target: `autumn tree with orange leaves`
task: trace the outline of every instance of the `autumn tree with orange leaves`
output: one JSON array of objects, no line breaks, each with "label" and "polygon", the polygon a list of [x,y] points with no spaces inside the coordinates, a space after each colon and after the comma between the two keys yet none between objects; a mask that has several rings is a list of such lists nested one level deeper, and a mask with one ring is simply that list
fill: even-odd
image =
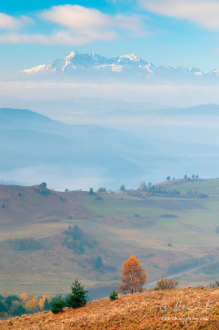
[{"label": "autumn tree with orange leaves", "polygon": [[141,267],[140,263],[140,259],[138,259],[134,256],[130,256],[130,258],[126,260],[123,264],[123,276],[121,277],[121,281],[122,283],[118,289],[117,287],[117,292],[124,294],[131,294],[144,291],[144,285],[147,281],[147,275],[145,272],[145,268]]}]

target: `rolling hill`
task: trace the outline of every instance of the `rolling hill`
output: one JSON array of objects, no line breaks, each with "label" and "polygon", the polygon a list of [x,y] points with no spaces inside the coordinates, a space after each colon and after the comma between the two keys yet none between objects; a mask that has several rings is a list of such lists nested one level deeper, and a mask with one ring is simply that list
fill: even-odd
[{"label": "rolling hill", "polygon": [[[66,188],[87,190],[91,187],[97,189],[101,186],[111,189],[118,189],[123,182],[128,187],[136,187],[142,179],[154,182],[162,181],[167,175],[182,177],[186,173],[195,172],[206,177],[217,176],[218,170],[219,147],[215,145],[209,145],[201,143],[179,143],[174,139],[169,141],[162,137],[146,135],[150,128],[148,124],[144,129],[144,135],[140,138],[133,134],[119,130],[93,125],[70,125],[59,122],[28,110],[2,108],[0,112],[0,182],[19,182],[26,185],[31,185],[35,183],[44,181],[57,190],[62,190]],[[153,134],[158,135],[155,130]]]},{"label": "rolling hill", "polygon": [[[135,191],[93,194],[83,191],[73,191],[59,192],[45,188],[41,185],[28,187],[0,185],[0,244],[1,252],[0,267],[1,271],[0,292],[6,291],[12,294],[19,294],[23,293],[39,295],[48,294],[67,293],[70,284],[75,278],[79,278],[86,287],[92,288],[92,297],[104,297],[119,283],[123,261],[133,254],[140,259],[148,274],[148,282],[151,283],[163,276],[176,276],[181,286],[209,284],[209,282],[218,279],[219,267],[218,232],[218,213],[219,179],[205,180],[189,180],[170,181],[154,186],[160,192],[152,191]],[[76,226],[82,231],[82,238],[70,246],[71,230]],[[96,270],[93,263],[99,255],[102,260],[103,268]],[[31,241],[35,245],[23,245]],[[82,250],[77,249],[81,243]]]},{"label": "rolling hill", "polygon": [[195,288],[191,288],[169,290],[157,292],[152,291],[140,294],[122,296],[117,300],[111,302],[109,298],[91,302],[82,308],[74,309],[65,308],[65,310],[56,315],[49,312],[44,312],[33,315],[27,315],[9,320],[0,322],[0,329],[33,329],[37,328],[46,329],[117,329],[162,329],[199,329],[214,330],[219,328],[219,314],[218,305],[219,289]]}]

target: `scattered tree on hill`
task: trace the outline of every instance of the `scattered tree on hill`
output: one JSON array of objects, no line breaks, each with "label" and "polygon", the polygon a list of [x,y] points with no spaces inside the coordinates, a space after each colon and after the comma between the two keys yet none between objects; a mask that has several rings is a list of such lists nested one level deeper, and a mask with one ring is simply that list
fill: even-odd
[{"label": "scattered tree on hill", "polygon": [[148,184],[149,188],[152,184],[150,181]]},{"label": "scattered tree on hill", "polygon": [[114,289],[110,294],[109,298],[112,300],[118,299],[118,294]]},{"label": "scattered tree on hill", "polygon": [[77,279],[76,279],[74,283],[72,283],[71,289],[72,293],[68,295],[68,296],[66,299],[66,304],[68,307],[75,308],[80,307],[86,305],[87,301],[87,293],[88,291],[84,289],[84,288]]},{"label": "scattered tree on hill", "polygon": [[93,189],[94,188],[90,188],[89,194],[93,195],[94,194]]},{"label": "scattered tree on hill", "polygon": [[165,179],[168,181],[170,181],[171,177],[169,176]]},{"label": "scattered tree on hill", "polygon": [[47,188],[47,183],[46,182],[42,182],[40,185],[45,188]]},{"label": "scattered tree on hill", "polygon": [[161,280],[158,280],[157,283],[156,287],[154,289],[155,291],[162,290],[173,289],[177,287],[178,285],[178,281],[170,279],[165,278],[161,278]]},{"label": "scattered tree on hill", "polygon": [[42,249],[43,247],[43,246],[40,242],[40,241],[32,237],[28,237],[24,238],[11,238],[6,241],[8,243],[16,250],[33,250]]},{"label": "scattered tree on hill", "polygon": [[50,304],[52,313],[55,313],[56,314],[63,310],[63,309],[66,305],[66,302],[63,296],[61,295],[57,295],[56,297],[52,298]]},{"label": "scattered tree on hill", "polygon": [[65,192],[68,192],[70,190],[67,188],[66,187]]},{"label": "scattered tree on hill", "polygon": [[144,291],[144,285],[147,281],[147,276],[145,272],[145,268],[141,267],[140,263],[140,259],[138,259],[134,256],[130,256],[130,258],[126,260],[123,264],[123,276],[121,277],[121,281],[123,284],[122,283],[118,289],[117,289],[119,293],[126,294],[131,294]]},{"label": "scattered tree on hill", "polygon": [[187,179],[187,175],[185,173],[184,178],[185,179]]},{"label": "scattered tree on hill", "polygon": [[195,177],[194,173],[192,176],[192,179],[196,178]]},{"label": "scattered tree on hill", "polygon": [[101,192],[105,193],[106,192],[106,188],[105,187],[101,187],[98,189],[98,193],[102,193]]},{"label": "scattered tree on hill", "polygon": [[219,281],[213,281],[215,282],[211,282],[208,287],[211,288],[219,288]]},{"label": "scattered tree on hill", "polygon": [[79,254],[83,254],[85,250],[84,246],[87,246],[88,248],[92,248],[95,246],[96,242],[89,237],[89,235],[84,234],[82,230],[76,225],[75,225],[72,227],[69,225],[68,229],[63,232],[66,236],[65,238],[64,236],[63,242],[62,244],[70,249],[72,249],[75,253]]},{"label": "scattered tree on hill", "polygon": [[51,306],[47,297],[46,298],[44,302],[44,309],[42,310],[47,311],[51,310]]},{"label": "scattered tree on hill", "polygon": [[96,270],[100,271],[103,266],[101,257],[98,255],[95,261],[94,266],[95,270]]},{"label": "scattered tree on hill", "polygon": [[196,175],[196,179],[200,178],[198,177],[200,176]]},{"label": "scattered tree on hill", "polygon": [[144,190],[142,191],[146,190],[147,186],[144,181],[142,182],[141,180],[140,186],[140,190]]},{"label": "scattered tree on hill", "polygon": [[120,191],[125,191],[126,189],[124,184],[123,183],[120,187]]}]

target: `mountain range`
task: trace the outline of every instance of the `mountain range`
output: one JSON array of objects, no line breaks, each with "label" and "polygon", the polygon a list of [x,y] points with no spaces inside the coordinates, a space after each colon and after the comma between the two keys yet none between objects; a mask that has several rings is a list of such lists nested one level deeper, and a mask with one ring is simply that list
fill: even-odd
[{"label": "mountain range", "polygon": [[[169,141],[163,138],[149,135],[149,125],[145,126],[144,136],[139,137],[134,134],[117,129],[113,129],[94,125],[70,125],[59,122],[29,110],[15,109],[0,109],[0,182],[9,181],[31,184],[46,181],[50,187],[61,190],[67,187],[73,189],[88,189],[92,187],[97,190],[101,185],[111,189],[118,189],[123,182],[128,187],[135,187],[142,180],[155,182],[166,178],[167,174],[180,178],[186,173],[210,176],[216,176],[218,171],[219,147],[214,145],[191,143],[180,143],[175,140]],[[185,136],[187,127],[183,131]],[[168,138],[167,133],[163,137]]]},{"label": "mountain range", "polygon": [[128,55],[123,55],[110,58],[104,57],[92,52],[88,52],[84,54],[80,54],[74,51],[62,59],[56,59],[46,64],[39,65],[35,67],[18,72],[17,77],[29,78],[48,78],[76,79],[90,78],[94,79],[101,78],[117,78],[115,79],[131,77],[140,80],[155,82],[160,81],[165,82],[169,82],[173,81],[178,82],[192,82],[201,83],[207,81],[216,81],[219,74],[219,70],[214,70],[207,72],[203,72],[197,68],[175,67],[163,66],[155,65],[140,58],[135,56],[134,54]]}]

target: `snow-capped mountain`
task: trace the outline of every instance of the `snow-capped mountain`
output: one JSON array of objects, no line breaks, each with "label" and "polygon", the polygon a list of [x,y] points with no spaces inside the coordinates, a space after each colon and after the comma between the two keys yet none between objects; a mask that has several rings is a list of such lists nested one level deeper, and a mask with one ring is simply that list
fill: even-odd
[{"label": "snow-capped mountain", "polygon": [[56,59],[47,64],[40,65],[36,67],[19,72],[17,76],[21,76],[31,78],[55,77],[57,78],[62,77],[75,78],[79,76],[81,77],[85,77],[90,74],[95,78],[101,76],[106,78],[109,74],[110,77],[127,77],[127,75],[134,75],[136,78],[150,80],[158,80],[170,82],[173,81],[202,81],[207,79],[205,78],[216,79],[219,74],[219,70],[213,70],[209,72],[203,72],[197,68],[193,68],[160,66],[155,65],[135,56],[134,54],[117,56],[112,58],[107,58],[91,52],[88,52],[84,54],[80,54],[76,52],[72,52],[63,59]]}]

